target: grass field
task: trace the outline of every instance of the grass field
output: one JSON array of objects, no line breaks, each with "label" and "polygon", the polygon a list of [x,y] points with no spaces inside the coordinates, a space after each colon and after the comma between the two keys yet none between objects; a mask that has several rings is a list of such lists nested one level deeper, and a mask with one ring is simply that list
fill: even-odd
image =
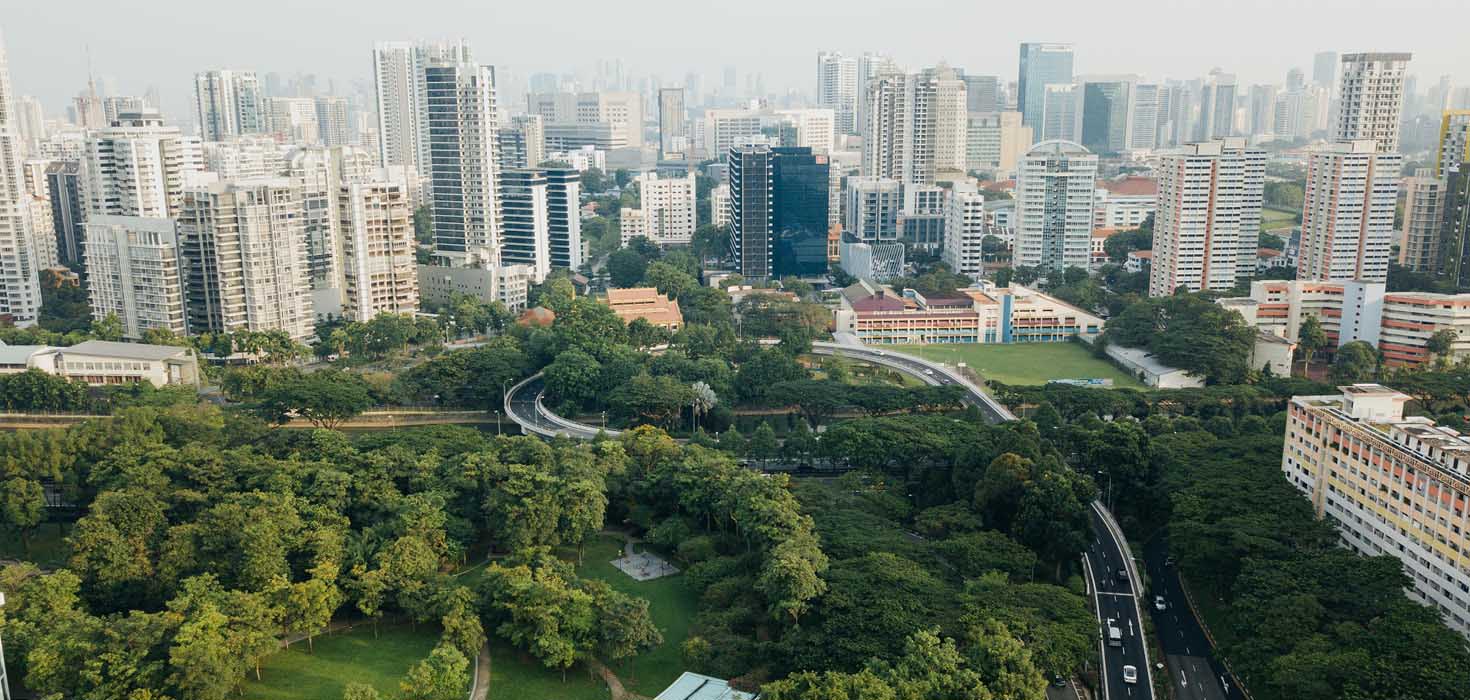
[{"label": "grass field", "polygon": [[315,639],[315,653],[309,653],[306,643],[299,643],[266,659],[262,666],[262,681],[256,682],[252,674],[243,689],[242,697],[248,700],[340,700],[346,683],[350,681],[370,684],[386,697],[398,694],[399,681],[410,667],[426,657],[440,638],[440,630],[434,625],[420,625],[415,629],[406,625],[381,625],[376,639],[371,624]]},{"label": "grass field", "polygon": [[1262,229],[1269,229],[1290,227],[1296,223],[1296,218],[1299,212],[1284,210],[1266,208],[1262,210]]},{"label": "grass field", "polygon": [[623,541],[609,536],[599,536],[588,543],[578,573],[581,577],[602,579],[619,591],[648,600],[652,617],[665,641],[660,647],[629,660],[611,665],[629,691],[651,697],[662,691],[685,669],[679,646],[688,638],[689,624],[696,612],[697,597],[685,586],[683,575],[669,576],[645,582],[637,582],[611,565],[611,561],[619,556]]},{"label": "grass field", "polygon": [[585,667],[580,665],[567,670],[564,681],[561,672],[549,670],[533,657],[500,640],[491,639],[491,678],[487,696],[489,700],[609,700],[610,692],[600,678],[593,677]]},{"label": "grass field", "polygon": [[978,344],[948,344],[884,346],[889,349],[951,364],[963,362],[986,379],[1017,385],[1043,384],[1052,379],[1082,379],[1101,378],[1112,379],[1115,387],[1141,388],[1142,384],[1129,374],[1107,362],[1093,357],[1087,348],[1075,342],[1054,343]]}]

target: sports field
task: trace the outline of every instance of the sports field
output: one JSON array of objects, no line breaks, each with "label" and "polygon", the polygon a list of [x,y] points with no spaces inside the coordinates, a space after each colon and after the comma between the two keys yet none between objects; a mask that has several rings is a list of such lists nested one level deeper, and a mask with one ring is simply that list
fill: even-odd
[{"label": "sports field", "polygon": [[1112,379],[1114,387],[1142,388],[1142,384],[1126,372],[1103,360],[1093,357],[1087,347],[1074,342],[1053,343],[977,344],[946,344],[883,346],[887,350],[912,354],[926,359],[952,364],[965,363],[987,380],[1016,385],[1043,384],[1052,379]]}]

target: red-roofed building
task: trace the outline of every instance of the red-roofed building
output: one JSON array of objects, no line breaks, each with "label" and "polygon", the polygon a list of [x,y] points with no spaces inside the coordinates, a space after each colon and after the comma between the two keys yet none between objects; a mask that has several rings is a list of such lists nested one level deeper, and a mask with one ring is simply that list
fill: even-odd
[{"label": "red-roofed building", "polygon": [[1127,259],[1124,266],[1126,271],[1135,273],[1148,271],[1151,267],[1154,253],[1150,250],[1136,250],[1128,253]]},{"label": "red-roofed building", "polygon": [[911,289],[896,293],[890,288],[860,282],[842,291],[842,307],[836,313],[836,330],[852,333],[867,344],[1060,342],[1079,334],[1096,334],[1103,329],[1102,319],[1045,294],[1017,285],[1004,288],[988,283],[958,291],[962,296],[951,298],[928,298]]},{"label": "red-roofed building", "polygon": [[1121,229],[1115,228],[1095,228],[1091,235],[1090,258],[1090,262],[1093,267],[1097,267],[1109,262],[1105,249],[1106,240],[1121,231]]},{"label": "red-roofed building", "polygon": [[1125,176],[1114,179],[1099,181],[1094,200],[1094,228],[1137,229],[1156,208],[1158,185],[1156,179],[1134,176]]}]

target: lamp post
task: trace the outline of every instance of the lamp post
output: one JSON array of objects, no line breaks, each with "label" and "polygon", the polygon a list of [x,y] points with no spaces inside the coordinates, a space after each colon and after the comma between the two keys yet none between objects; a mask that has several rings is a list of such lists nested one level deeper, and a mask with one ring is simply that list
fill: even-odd
[{"label": "lamp post", "polygon": [[497,432],[497,436],[502,436],[501,419],[501,410],[496,408],[495,412],[496,418]]}]

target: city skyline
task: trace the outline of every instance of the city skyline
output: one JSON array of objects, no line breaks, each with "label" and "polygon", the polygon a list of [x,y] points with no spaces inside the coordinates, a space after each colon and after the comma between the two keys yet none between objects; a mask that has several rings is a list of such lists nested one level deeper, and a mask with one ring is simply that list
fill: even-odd
[{"label": "city skyline", "polygon": [[[1421,20],[1455,5],[1441,0],[1413,0],[1371,23],[1322,22],[1323,7],[1298,7],[1254,1],[1223,14],[1200,0],[1152,1],[1121,16],[1111,8],[1075,2],[1053,3],[1044,16],[1037,10],[968,6],[929,0],[889,14],[876,5],[827,3],[796,9],[765,0],[703,11],[706,17],[691,16],[685,7],[661,0],[632,13],[583,2],[570,3],[588,30],[567,46],[547,42],[548,31],[564,37],[566,13],[516,7],[472,8],[445,2],[420,3],[413,15],[389,12],[387,3],[359,3],[348,16],[326,7],[266,0],[253,13],[232,15],[229,22],[208,23],[192,4],[168,0],[136,9],[89,2],[87,23],[34,6],[12,8],[4,24],[17,94],[37,95],[49,111],[59,109],[87,84],[88,70],[122,94],[140,94],[156,86],[165,112],[178,121],[186,120],[193,74],[210,68],[312,74],[335,82],[340,94],[371,84],[371,48],[377,41],[463,38],[476,48],[477,59],[524,79],[535,72],[590,74],[600,60],[622,62],[625,75],[658,76],[665,86],[682,84],[689,73],[702,76],[705,90],[721,84],[725,66],[735,66],[740,90],[759,73],[768,94],[815,93],[814,60],[818,50],[883,51],[911,70],[944,62],[978,73],[1015,78],[1019,42],[1036,41],[1076,44],[1076,74],[1132,72],[1156,78],[1196,78],[1218,67],[1246,83],[1281,83],[1291,67],[1310,72],[1316,51],[1414,51],[1411,71],[1424,85],[1456,70],[1466,59],[1449,24]],[[705,28],[762,25],[764,41],[758,52],[737,41],[726,45],[675,21]],[[1330,6],[1336,16],[1371,6],[1355,0]],[[1302,26],[1321,25],[1309,44],[1301,41]],[[1202,34],[1188,28],[1207,17],[1212,30]],[[661,37],[657,47],[631,38],[644,34]],[[1252,52],[1240,52],[1241,37],[1251,38]],[[949,13],[951,21],[931,22],[935,12]],[[180,20],[198,22],[190,31],[180,31]]]}]

